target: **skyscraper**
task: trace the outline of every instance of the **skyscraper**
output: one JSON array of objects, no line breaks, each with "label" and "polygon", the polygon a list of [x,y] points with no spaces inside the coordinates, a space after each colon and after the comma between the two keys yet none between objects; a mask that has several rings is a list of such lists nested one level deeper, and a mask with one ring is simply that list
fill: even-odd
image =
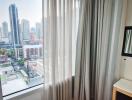
[{"label": "skyscraper", "polygon": [[0,26],[0,43],[2,39],[2,30]]},{"label": "skyscraper", "polygon": [[3,22],[2,24],[2,28],[3,32],[2,30],[3,36],[4,37],[8,38],[8,23],[7,22]]},{"label": "skyscraper", "polygon": [[29,21],[24,19],[21,21],[21,23],[20,28],[23,39],[24,40],[30,40],[30,36],[29,31],[30,33],[30,28]]},{"label": "skyscraper", "polygon": [[42,36],[42,24],[40,23],[36,23],[36,35],[39,40]]},{"label": "skyscraper", "polygon": [[36,38],[36,29],[33,27],[32,26],[30,33],[30,42],[33,43],[35,42]]},{"label": "skyscraper", "polygon": [[14,46],[15,48],[16,45],[20,45],[21,44],[20,39],[21,41],[20,37],[19,26],[18,14],[18,11],[16,5],[15,4],[11,4],[9,7],[9,11],[10,21],[11,30],[12,38],[12,43]]},{"label": "skyscraper", "polygon": [[33,27],[31,27],[31,33],[36,33],[36,29]]}]

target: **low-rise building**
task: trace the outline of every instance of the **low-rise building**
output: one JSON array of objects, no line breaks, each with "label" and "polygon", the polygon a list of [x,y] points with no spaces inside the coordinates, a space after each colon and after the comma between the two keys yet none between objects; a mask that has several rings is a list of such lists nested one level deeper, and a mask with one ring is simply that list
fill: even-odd
[{"label": "low-rise building", "polygon": [[43,54],[42,51],[43,53],[42,49],[42,45],[40,44],[29,44],[27,45],[23,45],[23,50],[24,58],[38,58],[42,57]]}]

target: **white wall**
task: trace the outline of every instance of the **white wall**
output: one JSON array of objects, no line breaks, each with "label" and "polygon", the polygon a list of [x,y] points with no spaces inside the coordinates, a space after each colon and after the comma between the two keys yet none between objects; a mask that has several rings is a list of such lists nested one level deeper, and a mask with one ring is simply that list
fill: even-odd
[{"label": "white wall", "polygon": [[129,79],[127,80],[132,80],[132,58],[130,57],[122,57],[121,64],[121,77],[124,78]]},{"label": "white wall", "polygon": [[132,0],[127,0],[127,4],[126,17],[126,26],[132,26]]},{"label": "white wall", "polygon": [[[121,69],[120,76],[123,78],[125,78],[129,80],[132,80],[132,57],[122,57],[121,60],[121,64],[120,65]],[[132,0],[127,0],[126,11],[125,25],[128,26],[132,26]],[[124,32],[122,32],[122,38],[124,36]],[[123,42],[121,41],[120,41],[121,43]]]}]

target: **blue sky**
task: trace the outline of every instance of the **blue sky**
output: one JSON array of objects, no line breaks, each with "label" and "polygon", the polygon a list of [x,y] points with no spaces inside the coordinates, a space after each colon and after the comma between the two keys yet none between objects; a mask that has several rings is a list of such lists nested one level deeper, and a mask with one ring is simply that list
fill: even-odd
[{"label": "blue sky", "polygon": [[18,9],[18,15],[20,20],[22,19],[26,19],[30,21],[31,28],[32,27],[34,26],[36,22],[40,22],[42,18],[42,0],[0,0],[0,26],[1,28],[1,24],[4,20],[5,21],[9,22],[7,23],[10,24],[9,21],[9,11],[8,9],[10,4],[15,3]]}]

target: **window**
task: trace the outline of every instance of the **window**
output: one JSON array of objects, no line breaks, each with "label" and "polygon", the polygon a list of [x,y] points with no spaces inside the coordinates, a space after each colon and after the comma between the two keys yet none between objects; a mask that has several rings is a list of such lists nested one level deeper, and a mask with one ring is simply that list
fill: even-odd
[{"label": "window", "polygon": [[42,9],[41,4],[42,6],[42,0],[22,0],[24,1],[18,0],[0,0],[0,77],[1,79],[3,96],[5,96],[30,88],[43,83],[43,51],[42,49],[43,45],[42,36],[43,38],[42,27]]},{"label": "window", "polygon": [[[43,34],[42,27],[42,0],[0,0],[0,77],[1,79],[3,96],[6,96],[27,89],[43,84],[44,80],[46,82],[44,84],[48,84],[48,80],[50,83],[52,75],[51,67],[49,63],[50,63],[48,56],[49,50],[49,44],[48,46],[49,41],[46,41],[50,38],[43,39],[43,35],[47,36],[47,38],[49,34],[48,23],[48,14],[47,3],[44,3],[45,10],[44,13],[44,17],[43,21],[44,21],[43,27],[44,32]],[[76,49],[77,32],[79,20],[79,1],[75,0],[74,6],[73,11],[73,23],[75,24],[72,30],[74,34],[72,34],[72,48],[73,46],[72,52],[73,58],[72,56],[72,61],[74,62],[76,57],[75,55]],[[72,71],[73,77],[75,74],[75,64],[76,63],[72,63]],[[57,20],[64,22],[63,18],[60,13],[60,16],[57,16]],[[57,70],[62,71],[63,67],[62,69],[60,62],[58,61],[59,66]],[[43,73],[43,64],[44,62],[45,66],[50,66],[45,68],[45,73]],[[60,41],[57,43],[63,47],[62,44],[59,44]],[[43,50],[43,42],[44,44],[44,48],[45,50]],[[69,42],[64,43],[68,45]],[[67,48],[67,52],[64,54],[67,54],[68,50]],[[61,59],[60,55],[58,58]],[[59,31],[60,27],[58,27]],[[44,59],[45,57],[45,61],[43,61]],[[47,0],[44,1],[47,2]]]}]

